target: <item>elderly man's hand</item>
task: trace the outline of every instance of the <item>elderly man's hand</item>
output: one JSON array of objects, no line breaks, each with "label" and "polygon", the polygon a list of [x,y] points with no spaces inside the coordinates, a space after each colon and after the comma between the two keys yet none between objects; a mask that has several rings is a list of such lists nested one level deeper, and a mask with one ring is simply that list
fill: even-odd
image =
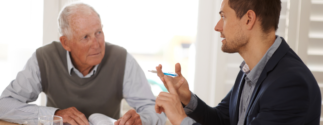
[{"label": "elderly man's hand", "polygon": [[171,78],[173,77],[165,76],[164,77],[165,81],[168,87],[168,89],[169,93],[165,92],[161,92],[156,99],[155,109],[157,113],[161,114],[159,113],[165,112],[166,115],[170,121],[173,125],[180,125],[182,121],[185,117],[187,117],[183,108],[180,100],[176,90],[172,83],[171,82]]},{"label": "elderly man's hand", "polygon": [[[186,105],[190,102],[191,96],[191,92],[190,92],[187,80],[182,76],[181,71],[181,66],[178,62],[175,66],[175,71],[178,76],[174,77],[169,77],[170,83],[173,84],[174,88],[176,91],[178,95],[181,102],[185,105]],[[158,75],[161,80],[164,84],[167,89],[169,90],[169,88],[165,81],[164,76],[165,76],[162,71],[162,65],[158,65],[156,68],[157,72]]]},{"label": "elderly man's hand", "polygon": [[63,118],[63,122],[66,123],[68,123],[72,125],[89,125],[89,123],[87,119],[84,114],[79,111],[74,107],[72,107],[65,109],[61,110],[57,110],[55,113],[55,115],[60,116]]},{"label": "elderly man's hand", "polygon": [[142,125],[142,120],[141,122],[140,115],[133,109],[130,110],[118,120],[113,124],[115,125]]}]

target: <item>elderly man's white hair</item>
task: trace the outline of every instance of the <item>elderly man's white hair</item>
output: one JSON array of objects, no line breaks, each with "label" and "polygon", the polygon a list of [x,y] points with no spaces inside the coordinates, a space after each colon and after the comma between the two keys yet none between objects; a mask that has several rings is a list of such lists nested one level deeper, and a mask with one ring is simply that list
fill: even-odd
[{"label": "elderly man's white hair", "polygon": [[69,20],[70,16],[76,14],[87,14],[89,15],[95,13],[97,14],[99,18],[100,18],[99,14],[96,12],[94,8],[87,4],[78,2],[73,2],[73,3],[66,5],[61,11],[58,18],[59,31],[61,36],[66,36],[70,39],[72,35],[72,30],[70,29]]}]

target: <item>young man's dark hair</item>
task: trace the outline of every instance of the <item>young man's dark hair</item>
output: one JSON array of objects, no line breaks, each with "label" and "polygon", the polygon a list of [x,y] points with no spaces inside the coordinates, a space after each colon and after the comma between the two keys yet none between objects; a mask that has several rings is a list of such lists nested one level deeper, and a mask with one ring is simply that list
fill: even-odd
[{"label": "young man's dark hair", "polygon": [[236,12],[237,16],[237,17],[241,19],[246,13],[249,10],[253,10],[261,23],[262,28],[265,33],[270,32],[268,31],[273,29],[272,28],[278,29],[278,26],[281,8],[281,1],[279,0],[229,0],[229,6]]}]

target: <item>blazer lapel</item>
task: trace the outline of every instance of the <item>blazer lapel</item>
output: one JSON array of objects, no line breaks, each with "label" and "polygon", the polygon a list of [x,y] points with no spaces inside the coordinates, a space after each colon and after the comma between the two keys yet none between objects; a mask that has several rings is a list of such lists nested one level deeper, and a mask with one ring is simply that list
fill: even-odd
[{"label": "blazer lapel", "polygon": [[235,106],[232,107],[234,112],[233,111],[233,116],[234,116],[232,120],[232,124],[230,125],[236,125],[238,123],[239,113],[239,106],[240,98],[242,91],[245,81],[245,72],[244,74],[241,70],[240,73],[243,75],[239,75],[237,78],[235,85],[239,84],[237,85],[239,85],[237,89],[239,91],[236,93],[234,93],[233,97],[234,97],[233,99]]},{"label": "blazer lapel", "polygon": [[290,48],[284,39],[282,37],[282,41],[281,44],[274,54],[273,55],[269,60],[266,65],[259,78],[256,84],[255,88],[251,97],[250,102],[247,109],[247,117],[250,111],[251,107],[255,101],[256,96],[257,96],[260,89],[260,87],[263,82],[266,78],[267,77],[267,73],[274,69],[274,68],[278,63],[281,58],[288,52]]}]

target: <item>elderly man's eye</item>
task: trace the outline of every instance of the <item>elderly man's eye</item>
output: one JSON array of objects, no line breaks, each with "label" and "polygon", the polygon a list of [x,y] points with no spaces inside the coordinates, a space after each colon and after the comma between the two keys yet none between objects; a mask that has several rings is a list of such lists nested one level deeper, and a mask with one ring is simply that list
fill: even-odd
[{"label": "elderly man's eye", "polygon": [[84,35],[84,39],[87,39],[88,38],[87,34],[85,37]]}]

